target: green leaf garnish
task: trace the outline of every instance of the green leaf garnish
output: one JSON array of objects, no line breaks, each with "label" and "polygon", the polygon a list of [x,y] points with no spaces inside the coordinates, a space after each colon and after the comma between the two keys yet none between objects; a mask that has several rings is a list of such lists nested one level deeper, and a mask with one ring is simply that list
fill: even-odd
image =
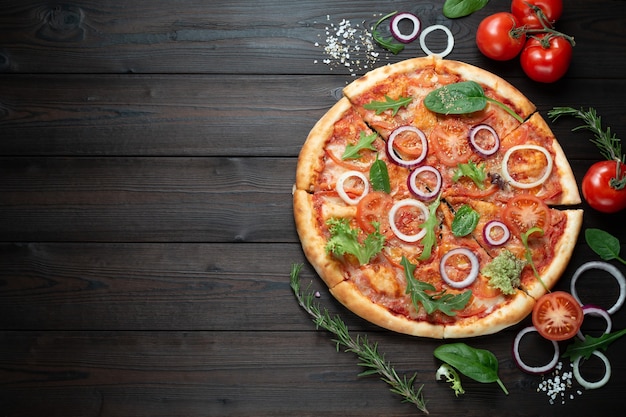
[{"label": "green leaf garnish", "polygon": [[387,166],[384,161],[380,160],[377,155],[377,158],[370,168],[369,174],[373,189],[379,191],[383,191],[388,194],[391,192],[391,188],[389,176]]},{"label": "green leaf garnish", "polygon": [[483,8],[487,4],[489,0],[446,0],[443,7],[443,14],[448,18],[458,18],[462,17],[467,16]]},{"label": "green leaf garnish", "polygon": [[361,157],[360,153],[362,149],[363,150],[367,150],[378,151],[373,145],[373,143],[378,137],[377,133],[373,133],[368,135],[363,131],[361,131],[359,140],[356,145],[350,144],[347,145],[343,155],[342,156],[342,160],[351,159],[356,159]]},{"label": "green leaf garnish", "polygon": [[466,177],[472,180],[476,185],[481,190],[485,189],[485,182],[487,178],[487,174],[484,164],[478,165],[472,161],[467,162],[469,163],[460,163],[458,164],[453,176],[453,181],[456,182],[462,177]]},{"label": "green leaf garnish", "polygon": [[598,229],[590,228],[585,230],[585,238],[587,243],[593,251],[606,261],[615,259],[626,265],[626,260],[620,257],[620,242],[616,237],[605,231]]},{"label": "green leaf garnish", "polygon": [[423,250],[421,254],[418,259],[423,261],[428,259],[431,255],[433,247],[436,241],[436,235],[435,228],[439,225],[439,221],[436,215],[436,212],[440,204],[440,199],[441,195],[439,195],[436,200],[432,202],[429,206],[429,217],[420,227],[426,230],[426,235],[422,238]]},{"label": "green leaf garnish", "polygon": [[325,248],[327,252],[331,252],[338,256],[342,256],[347,253],[355,256],[358,260],[360,265],[367,263],[370,259],[381,251],[385,241],[385,237],[379,231],[379,224],[374,222],[375,231],[367,235],[362,244],[359,242],[358,235],[359,230],[351,228],[347,219],[343,218],[330,218],[327,222],[331,236],[327,243]]},{"label": "green leaf garnish", "polygon": [[451,229],[454,236],[461,237],[469,235],[475,229],[478,224],[480,216],[470,205],[464,203],[457,211],[451,225]]},{"label": "green leaf garnish", "polygon": [[372,28],[372,36],[375,42],[379,44],[383,48],[391,52],[395,55],[399,54],[404,48],[404,44],[396,42],[394,38],[390,36],[386,38],[382,35],[378,29],[378,26],[384,21],[398,13],[399,12],[395,11],[384,16],[376,22]]},{"label": "green leaf garnish", "polygon": [[547,293],[549,290],[539,274],[534,264],[532,257],[532,252],[529,246],[528,242],[528,238],[535,233],[539,233],[542,237],[544,234],[543,228],[538,227],[533,227],[520,235],[525,251],[525,257],[526,261],[531,267],[535,276]]},{"label": "green leaf garnish", "polygon": [[594,337],[586,335],[584,340],[576,339],[574,343],[569,345],[562,357],[569,357],[573,362],[579,357],[584,357],[585,359],[589,359],[593,352],[601,349],[605,351],[607,350],[609,344],[620,338],[626,334],[626,329],[622,329],[622,330],[606,334],[606,333],[598,337]]},{"label": "green leaf garnish", "polygon": [[391,109],[393,110],[392,115],[395,116],[401,107],[407,106],[413,99],[412,97],[402,97],[402,96],[397,99],[393,99],[386,95],[385,96],[385,101],[373,101],[364,105],[363,108],[370,110],[375,110],[376,114],[380,114],[385,111]]}]

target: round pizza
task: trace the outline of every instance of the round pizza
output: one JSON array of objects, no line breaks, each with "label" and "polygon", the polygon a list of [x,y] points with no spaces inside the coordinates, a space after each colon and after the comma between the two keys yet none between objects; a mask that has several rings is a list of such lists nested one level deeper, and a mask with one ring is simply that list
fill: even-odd
[{"label": "round pizza", "polygon": [[513,86],[496,75],[469,64],[425,56],[378,68],[345,86],[342,98],[314,125],[299,154],[293,198],[295,222],[304,253],[336,299],[360,317],[389,330],[417,336],[436,338],[459,338],[490,334],[522,321],[531,311],[536,300],[554,287],[569,261],[582,224],[578,187],[566,157],[551,130],[530,101]]}]

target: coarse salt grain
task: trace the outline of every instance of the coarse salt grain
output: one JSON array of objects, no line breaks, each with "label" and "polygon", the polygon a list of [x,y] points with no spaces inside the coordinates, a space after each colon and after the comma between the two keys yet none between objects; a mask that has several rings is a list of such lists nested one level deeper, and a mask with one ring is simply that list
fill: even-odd
[{"label": "coarse salt grain", "polygon": [[[570,362],[569,366],[570,370],[563,371],[563,362],[558,362],[557,366],[550,376],[546,380],[546,375],[542,376],[542,379],[537,388],[537,392],[544,392],[548,397],[550,404],[555,404],[558,400],[562,404],[564,404],[567,397],[567,391],[573,387],[573,373]],[[570,401],[574,399],[574,394],[570,393],[569,397]],[[582,391],[576,390],[576,395],[582,395]]]}]

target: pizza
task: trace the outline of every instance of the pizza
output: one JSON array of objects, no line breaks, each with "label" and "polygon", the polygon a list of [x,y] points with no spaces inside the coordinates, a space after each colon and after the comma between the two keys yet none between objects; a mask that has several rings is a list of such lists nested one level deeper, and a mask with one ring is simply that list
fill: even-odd
[{"label": "pizza", "polygon": [[[372,323],[395,332],[430,338],[460,338],[491,334],[518,323],[530,313],[536,300],[550,290],[558,281],[569,261],[583,221],[578,187],[564,152],[550,129],[533,104],[513,86],[496,75],[469,64],[433,57],[411,59],[375,69],[343,88],[343,97],[316,122],[299,153],[293,197],[295,225],[306,257],[337,300],[355,314]],[[455,93],[467,86],[480,91],[466,94],[472,103],[477,96],[485,102],[468,110]]]}]

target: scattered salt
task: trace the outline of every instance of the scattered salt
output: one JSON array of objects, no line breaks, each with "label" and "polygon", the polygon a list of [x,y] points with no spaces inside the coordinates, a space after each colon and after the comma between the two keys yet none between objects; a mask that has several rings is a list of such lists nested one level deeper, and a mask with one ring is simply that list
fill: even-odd
[{"label": "scattered salt", "polygon": [[[573,378],[572,363],[569,364],[569,370],[563,371],[563,362],[558,362],[557,366],[550,376],[542,376],[542,379],[537,388],[537,392],[544,392],[548,397],[550,404],[555,404],[559,399],[561,404],[565,404],[568,392],[573,386]],[[576,389],[575,393],[580,396],[582,395],[582,391]],[[569,392],[569,399],[574,400],[574,394]]]}]

